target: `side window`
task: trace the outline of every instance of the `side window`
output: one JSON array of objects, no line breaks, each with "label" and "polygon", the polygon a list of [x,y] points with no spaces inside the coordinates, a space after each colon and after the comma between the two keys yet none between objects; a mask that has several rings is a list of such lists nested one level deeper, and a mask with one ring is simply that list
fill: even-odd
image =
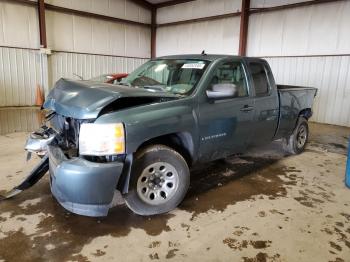
[{"label": "side window", "polygon": [[261,63],[254,63],[254,62],[249,64],[251,72],[254,85],[255,91],[256,96],[264,96],[268,94],[269,92],[269,85],[265,69],[263,64]]},{"label": "side window", "polygon": [[209,86],[210,90],[215,90],[216,88],[220,88],[220,86],[229,86],[233,88],[235,93],[235,97],[243,97],[248,96],[247,85],[243,67],[241,62],[227,62],[219,66],[216,70]]}]

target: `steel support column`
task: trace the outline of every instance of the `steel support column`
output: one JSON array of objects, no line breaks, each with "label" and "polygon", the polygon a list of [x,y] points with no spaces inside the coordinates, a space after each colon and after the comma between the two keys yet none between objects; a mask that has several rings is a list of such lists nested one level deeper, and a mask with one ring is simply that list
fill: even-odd
[{"label": "steel support column", "polygon": [[45,13],[45,4],[44,0],[38,0],[38,10],[39,22],[40,40],[40,46],[44,48],[47,48],[46,28]]},{"label": "steel support column", "polygon": [[242,0],[241,14],[240,25],[240,29],[239,48],[239,55],[244,56],[246,55],[247,39],[248,30],[249,16],[250,0]]},{"label": "steel support column", "polygon": [[157,15],[157,10],[156,8],[152,8],[151,13],[151,58],[155,58],[156,56],[156,39],[157,23],[156,19]]}]

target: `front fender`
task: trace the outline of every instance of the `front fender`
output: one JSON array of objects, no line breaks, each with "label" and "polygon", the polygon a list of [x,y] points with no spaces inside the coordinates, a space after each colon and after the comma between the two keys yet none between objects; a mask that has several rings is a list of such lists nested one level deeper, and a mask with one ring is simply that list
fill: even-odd
[{"label": "front fender", "polygon": [[120,122],[124,123],[126,132],[126,153],[129,154],[136,152],[140,145],[149,140],[164,135],[176,133],[188,133],[191,135],[193,140],[194,152],[198,149],[199,140],[193,138],[198,138],[198,131],[197,116],[191,99],[182,99],[184,100],[179,100],[156,104],[146,105],[106,114],[99,117],[94,123],[115,123]]}]

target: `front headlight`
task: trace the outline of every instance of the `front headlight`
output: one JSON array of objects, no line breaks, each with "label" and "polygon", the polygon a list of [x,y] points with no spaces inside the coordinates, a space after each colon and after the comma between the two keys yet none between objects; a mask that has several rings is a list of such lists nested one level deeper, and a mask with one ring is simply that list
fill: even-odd
[{"label": "front headlight", "polygon": [[80,126],[79,143],[79,151],[80,155],[90,155],[99,156],[108,155],[125,154],[125,136],[124,127],[122,123],[112,124],[101,124],[89,123],[85,123]]}]

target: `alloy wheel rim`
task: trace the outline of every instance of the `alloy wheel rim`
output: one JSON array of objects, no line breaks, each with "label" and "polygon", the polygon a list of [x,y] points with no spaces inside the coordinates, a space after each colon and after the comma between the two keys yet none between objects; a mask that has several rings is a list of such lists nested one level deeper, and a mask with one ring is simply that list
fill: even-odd
[{"label": "alloy wheel rim", "polygon": [[302,127],[301,125],[298,131],[297,138],[297,146],[298,148],[302,148],[305,144],[307,139],[307,132],[306,127],[302,125]]},{"label": "alloy wheel rim", "polygon": [[178,187],[179,177],[178,173],[173,165],[165,162],[156,162],[146,167],[142,172],[138,179],[137,184],[137,192],[140,198],[146,203],[152,205],[158,205],[163,204],[167,202],[174,196],[176,192]]}]

